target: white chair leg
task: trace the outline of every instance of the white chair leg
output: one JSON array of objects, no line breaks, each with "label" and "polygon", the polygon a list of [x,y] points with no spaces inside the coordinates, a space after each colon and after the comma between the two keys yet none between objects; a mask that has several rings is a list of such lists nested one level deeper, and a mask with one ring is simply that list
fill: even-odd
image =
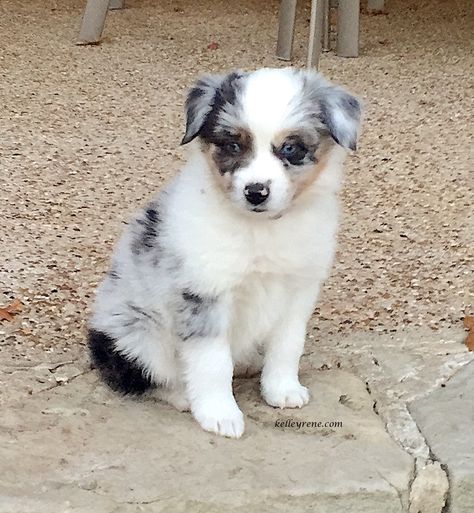
[{"label": "white chair leg", "polygon": [[80,30],[78,44],[87,44],[96,43],[100,40],[105,23],[106,18],[109,5],[109,0],[88,0],[86,5]]},{"label": "white chair leg", "polygon": [[109,0],[109,9],[113,10],[116,9],[120,9],[124,8],[124,0]]},{"label": "white chair leg", "polygon": [[337,55],[344,57],[357,57],[359,52],[359,28],[360,6],[360,0],[339,0],[338,10],[337,33]]},{"label": "white chair leg", "polygon": [[281,0],[279,15],[279,22],[277,46],[276,54],[278,59],[287,60],[291,60],[293,42],[297,0]]},{"label": "white chair leg", "polygon": [[78,41],[78,44],[93,44],[99,42],[103,31],[108,9],[122,9],[124,6],[124,0],[87,0],[87,2],[83,17]]},{"label": "white chair leg", "polygon": [[324,14],[325,0],[312,0],[311,7],[310,30],[308,50],[307,63],[308,68],[313,67],[318,68],[322,45]]}]

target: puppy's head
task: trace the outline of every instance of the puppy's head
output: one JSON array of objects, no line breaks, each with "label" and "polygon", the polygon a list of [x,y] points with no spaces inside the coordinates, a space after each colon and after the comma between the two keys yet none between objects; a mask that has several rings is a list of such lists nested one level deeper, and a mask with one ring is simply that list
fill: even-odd
[{"label": "puppy's head", "polygon": [[313,183],[326,164],[333,147],[339,144],[342,148],[355,150],[359,128],[361,111],[358,100],[342,89],[329,83],[317,72],[288,69],[263,69],[250,73],[233,72],[225,76],[209,75],[200,79],[190,91],[186,103],[187,122],[183,145],[198,137],[219,186],[235,206],[254,215],[274,217],[280,215],[291,206],[300,193]]}]

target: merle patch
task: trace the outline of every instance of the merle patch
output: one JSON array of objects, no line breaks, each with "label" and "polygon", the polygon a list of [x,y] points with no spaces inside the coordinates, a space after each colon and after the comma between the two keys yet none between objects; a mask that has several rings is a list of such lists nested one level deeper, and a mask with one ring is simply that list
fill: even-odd
[{"label": "merle patch", "polygon": [[213,137],[216,128],[219,124],[219,114],[225,110],[227,114],[231,114],[237,107],[242,81],[242,79],[246,74],[238,72],[233,72],[226,76],[216,75],[208,75],[199,80],[193,88],[189,92],[186,103],[186,132],[181,144],[186,144],[198,136],[204,141],[208,142]]},{"label": "merle patch", "polygon": [[161,328],[162,326],[162,316],[159,312],[151,310],[147,311],[129,302],[127,306],[129,310],[129,317],[137,322],[140,321],[145,321],[150,322],[156,326],[154,327]]},{"label": "merle patch", "polygon": [[193,338],[200,338],[217,336],[219,331],[217,307],[218,299],[215,297],[199,295],[189,290],[184,290],[178,300],[175,321],[177,335],[184,341]]},{"label": "merle patch", "polygon": [[160,215],[156,205],[152,203],[148,207],[139,218],[135,219],[135,225],[134,229],[135,235],[132,245],[132,251],[136,256],[144,252],[149,252],[158,247],[159,229],[161,221]]}]

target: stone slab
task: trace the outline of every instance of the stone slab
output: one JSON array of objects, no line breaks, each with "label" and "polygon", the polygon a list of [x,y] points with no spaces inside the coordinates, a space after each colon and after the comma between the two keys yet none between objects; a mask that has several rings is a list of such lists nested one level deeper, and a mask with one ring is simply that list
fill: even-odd
[{"label": "stone slab", "polygon": [[474,513],[474,396],[473,392],[474,382],[474,363],[470,363],[456,374],[445,386],[438,389],[426,397],[413,402],[409,407],[411,413],[428,443],[433,454],[446,469],[450,480],[449,513]]},{"label": "stone slab", "polygon": [[[46,513],[57,512],[80,513],[184,512],[189,513],[255,512],[376,513],[401,513],[407,510],[410,484],[414,467],[412,458],[395,444],[387,434],[363,382],[351,374],[340,370],[318,371],[302,377],[314,399],[302,410],[278,410],[268,407],[260,400],[257,380],[241,380],[236,383],[236,397],[246,416],[246,432],[241,440],[225,439],[203,432],[188,414],[179,412],[153,399],[137,400],[118,397],[99,384],[94,373],[87,373],[66,384],[5,405],[0,421],[0,513]],[[291,426],[296,421],[324,422],[342,422],[342,427]]]}]

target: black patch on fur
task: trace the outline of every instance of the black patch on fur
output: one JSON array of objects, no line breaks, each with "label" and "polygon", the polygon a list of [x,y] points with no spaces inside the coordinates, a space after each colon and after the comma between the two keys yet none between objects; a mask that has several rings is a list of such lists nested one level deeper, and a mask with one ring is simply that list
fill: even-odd
[{"label": "black patch on fur", "polygon": [[240,80],[244,75],[243,73],[233,72],[226,76],[211,75],[198,80],[194,87],[189,91],[186,102],[186,131],[181,144],[187,144],[199,135],[202,140],[206,141],[212,137],[218,116],[219,112],[223,109],[226,104],[234,105],[237,100],[237,92],[241,86]]},{"label": "black patch on fur", "polygon": [[[203,122],[198,134],[202,142],[206,145],[211,146],[211,155],[220,174],[233,173],[238,169],[248,164],[252,157],[252,137],[249,132],[240,127],[235,127],[223,126],[219,124],[219,116],[222,110],[230,106],[236,107],[239,100],[239,93],[242,86],[242,73],[235,72],[228,75],[216,89],[212,100],[211,107]],[[237,144],[238,150],[234,149]]]},{"label": "black patch on fur", "polygon": [[114,390],[123,394],[132,394],[139,395],[156,386],[152,381],[143,374],[143,370],[137,362],[130,360],[116,350],[114,339],[103,332],[92,329],[89,332],[88,342],[92,360],[94,366],[99,372],[103,380]]},{"label": "black patch on fur", "polygon": [[176,310],[176,327],[178,336],[184,341],[193,338],[200,338],[214,336],[218,336],[215,315],[215,307],[217,302],[217,298],[208,296],[202,296],[189,290],[184,290],[181,295],[181,299],[178,303]]},{"label": "black patch on fur", "polygon": [[161,220],[159,212],[157,209],[155,204],[152,204],[144,211],[144,215],[135,221],[137,226],[136,235],[135,239],[132,245],[132,250],[133,254],[138,255],[144,252],[148,252],[157,247],[157,241],[159,233],[159,227]]},{"label": "black patch on fur", "polygon": [[198,82],[196,86],[190,90],[187,98],[187,102],[190,104],[197,101],[198,100],[204,95],[204,90],[199,86],[204,85],[199,82]]},{"label": "black patch on fur", "polygon": [[186,129],[181,144],[187,144],[197,137],[208,112],[210,109],[212,100],[215,94],[215,90],[219,85],[221,76],[211,76],[198,80],[193,88],[191,88],[187,96],[185,107],[186,115]]},{"label": "black patch on fur", "polygon": [[198,295],[186,290],[182,294],[182,298],[187,302],[193,303],[198,305],[203,303],[204,299],[199,295]]},{"label": "black patch on fur", "polygon": [[222,83],[221,85],[215,92],[210,112],[208,113],[198,134],[202,140],[208,143],[214,143],[216,138],[220,140],[221,136],[218,129],[218,117],[220,112],[226,104],[235,105],[238,97],[238,92],[241,86],[240,79],[244,76],[240,73],[235,72],[228,75]]}]

